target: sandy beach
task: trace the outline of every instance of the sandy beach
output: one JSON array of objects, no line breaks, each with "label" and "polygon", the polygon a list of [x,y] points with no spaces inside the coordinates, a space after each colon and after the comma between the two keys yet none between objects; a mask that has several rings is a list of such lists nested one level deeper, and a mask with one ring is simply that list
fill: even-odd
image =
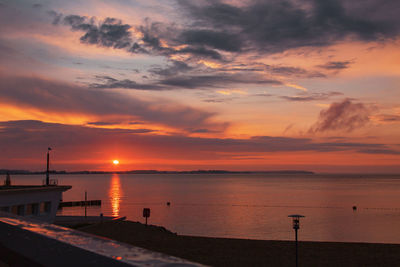
[{"label": "sandy beach", "polygon": [[[110,222],[82,227],[77,230],[113,239],[141,247],[212,266],[295,266],[295,249],[294,242],[288,241],[255,240],[201,237],[177,235],[162,227],[154,226],[146,226],[137,222],[122,221],[118,222]],[[359,243],[319,242],[299,242],[299,266],[395,266],[400,264],[400,245],[394,244]]]}]

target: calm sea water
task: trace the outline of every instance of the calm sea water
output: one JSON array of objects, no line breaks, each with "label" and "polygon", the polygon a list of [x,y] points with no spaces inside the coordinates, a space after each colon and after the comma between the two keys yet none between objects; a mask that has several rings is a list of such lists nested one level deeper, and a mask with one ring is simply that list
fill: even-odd
[{"label": "calm sea water", "polygon": [[[300,240],[400,243],[400,175],[272,175],[250,174],[202,174],[180,175],[160,174],[154,175],[146,174],[126,175],[109,174],[105,175],[58,175],[59,184],[72,185],[72,189],[64,193],[64,201],[83,200],[85,189],[88,193],[88,199],[102,199],[102,207],[88,207],[88,215],[106,215],[125,216],[130,220],[143,222],[142,213],[143,208],[151,208],[149,223],[163,226],[177,234],[203,236],[279,240],[292,240],[294,235],[289,214],[301,214],[307,216],[301,220],[299,234]],[[32,176],[16,175],[11,178],[15,184],[40,184],[44,176]],[[62,215],[84,215],[84,208],[65,208],[58,213]],[[357,206],[357,211],[353,211],[352,206]]]}]

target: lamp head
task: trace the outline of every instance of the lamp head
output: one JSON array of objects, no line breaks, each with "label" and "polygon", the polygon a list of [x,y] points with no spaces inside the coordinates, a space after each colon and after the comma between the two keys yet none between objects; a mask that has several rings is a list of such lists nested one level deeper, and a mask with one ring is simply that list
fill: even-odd
[{"label": "lamp head", "polygon": [[305,217],[305,216],[297,214],[295,214],[287,216],[290,217],[293,219],[293,229],[297,230],[298,229],[300,228],[299,224],[300,218]]}]

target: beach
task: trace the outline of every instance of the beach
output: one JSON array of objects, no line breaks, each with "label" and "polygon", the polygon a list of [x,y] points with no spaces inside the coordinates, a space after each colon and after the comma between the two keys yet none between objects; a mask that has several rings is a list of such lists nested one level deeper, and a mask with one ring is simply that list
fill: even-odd
[{"label": "beach", "polygon": [[[146,226],[138,222],[126,221],[108,222],[82,227],[77,230],[105,237],[137,246],[212,266],[295,266],[295,243],[291,241],[259,240],[203,237],[179,235],[173,233],[162,227],[150,225]],[[328,242],[306,242],[299,240],[299,266],[397,266],[400,262],[400,245],[394,244],[360,243]]]}]

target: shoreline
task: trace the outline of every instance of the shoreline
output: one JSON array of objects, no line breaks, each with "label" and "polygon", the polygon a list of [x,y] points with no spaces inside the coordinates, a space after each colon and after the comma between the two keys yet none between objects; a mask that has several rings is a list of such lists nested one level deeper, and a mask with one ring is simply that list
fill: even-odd
[{"label": "shoreline", "polygon": [[[295,241],[263,240],[186,236],[173,233],[163,227],[151,225],[147,226],[138,222],[126,221],[108,222],[78,228],[78,230],[112,239],[166,254],[213,266],[294,266]],[[393,266],[397,265],[400,261],[400,244],[370,243],[327,242],[305,241],[299,241],[299,266],[306,266]]]},{"label": "shoreline", "polygon": [[[278,175],[313,175],[317,173],[305,170],[282,170],[260,171],[240,171],[218,170],[200,170],[178,171],[140,170],[114,171],[63,171],[59,171],[51,170],[49,173],[53,175],[76,175],[109,174],[255,174]],[[8,173],[14,175],[43,175],[47,172],[43,171],[17,170],[0,169],[0,176]]]}]

